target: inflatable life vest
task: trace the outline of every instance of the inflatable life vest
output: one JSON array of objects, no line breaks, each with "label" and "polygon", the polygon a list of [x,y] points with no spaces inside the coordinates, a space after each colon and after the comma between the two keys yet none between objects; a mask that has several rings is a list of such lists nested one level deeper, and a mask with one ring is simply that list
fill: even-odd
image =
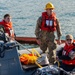
[{"label": "inflatable life vest", "polygon": [[23,54],[20,56],[20,60],[22,64],[26,65],[31,64],[35,64],[35,60],[36,61],[38,57],[36,55],[30,54]]},{"label": "inflatable life vest", "polygon": [[[34,49],[33,47],[32,51],[31,51],[32,53],[29,54],[23,54],[20,56],[20,60],[22,64],[28,65],[28,64],[35,64],[35,63],[38,58],[38,57],[41,57],[40,54],[37,52],[37,50]],[[41,66],[37,63],[38,66]],[[37,55],[33,54],[36,53]],[[38,56],[37,55],[38,55]]]},{"label": "inflatable life vest", "polygon": [[5,33],[8,33],[9,36],[14,37],[14,32],[12,26],[12,22],[10,22],[8,23],[3,20],[0,22],[0,25],[3,25],[5,30]]},{"label": "inflatable life vest", "polygon": [[[71,52],[75,47],[75,45],[73,44],[69,46],[66,44],[62,53],[62,55],[68,55],[70,51]],[[61,61],[65,64],[70,65],[75,65],[75,58],[72,60],[65,60]]]},{"label": "inflatable life vest", "polygon": [[50,14],[50,18],[47,14],[47,12],[43,12],[42,15],[42,24],[40,29],[42,30],[51,32],[56,31],[56,25],[57,27],[56,20],[56,16],[54,12],[53,12],[51,16]]}]

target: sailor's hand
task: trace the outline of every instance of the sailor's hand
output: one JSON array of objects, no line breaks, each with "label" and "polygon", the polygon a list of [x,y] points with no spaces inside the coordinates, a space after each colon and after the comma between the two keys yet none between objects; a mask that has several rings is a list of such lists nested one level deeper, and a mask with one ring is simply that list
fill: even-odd
[{"label": "sailor's hand", "polygon": [[7,33],[5,33],[5,36],[9,38],[9,34]]},{"label": "sailor's hand", "polygon": [[72,60],[73,59],[75,58],[75,51],[70,51],[69,56]]},{"label": "sailor's hand", "polygon": [[59,60],[58,56],[54,57],[54,56],[51,57],[55,59],[53,60]]},{"label": "sailor's hand", "polygon": [[58,40],[58,44],[60,45],[61,44],[61,40],[59,38]]},{"label": "sailor's hand", "polygon": [[12,37],[9,39],[14,41],[15,39]]},{"label": "sailor's hand", "polygon": [[42,44],[41,43],[40,39],[38,39],[36,40],[38,45]]},{"label": "sailor's hand", "polygon": [[59,61],[58,55],[57,57],[56,55],[56,60]]}]

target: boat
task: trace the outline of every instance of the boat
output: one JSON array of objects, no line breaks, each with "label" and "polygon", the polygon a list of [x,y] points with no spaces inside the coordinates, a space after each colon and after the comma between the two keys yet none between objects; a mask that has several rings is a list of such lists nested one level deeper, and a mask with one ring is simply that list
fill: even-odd
[{"label": "boat", "polygon": [[[25,43],[29,44],[33,44],[37,45],[37,41],[36,37],[26,37],[22,36],[24,37],[16,36],[15,39],[17,41],[20,43],[24,44]],[[62,43],[65,43],[65,40],[61,40]],[[58,40],[56,38],[56,40],[58,44]]]},{"label": "boat", "polygon": [[[41,62],[45,62],[45,60],[46,56],[42,54],[41,53],[41,58],[39,56],[39,58],[37,62],[38,63],[40,64],[29,65],[25,65],[21,64],[21,62],[19,58],[20,54],[31,52],[32,49],[28,49],[20,50],[18,48],[19,44],[20,43],[16,42],[20,40],[15,41],[17,40],[12,41],[14,40],[7,40],[7,37],[6,37],[4,32],[2,28],[0,26],[0,75],[40,75],[39,72],[40,73],[44,71],[44,73],[42,74],[41,75],[55,75],[59,75],[59,72],[58,67],[53,66],[55,65],[49,65],[48,61],[47,63],[43,63],[43,65]],[[40,55],[41,51],[39,48],[35,49],[39,52]],[[40,58],[41,60],[40,62]]]},{"label": "boat", "polygon": [[[35,71],[38,70],[36,71],[40,70],[40,67],[37,65],[36,64],[32,65],[22,65],[19,58],[19,55],[25,53],[29,53],[27,52],[31,51],[31,49],[25,50],[26,49],[22,50],[18,50],[18,46],[15,41],[9,41],[5,43],[5,42],[1,40],[0,43],[0,75],[39,75],[41,74],[36,74]],[[49,64],[46,60],[47,63],[41,64],[41,65],[44,69],[46,65],[47,68]],[[38,47],[36,50],[40,53],[39,51],[40,51]],[[51,75],[51,73],[49,74]]]},{"label": "boat", "polygon": [[[0,43],[0,75],[60,75],[60,70],[57,66],[53,65],[49,65],[48,60],[47,58],[47,60],[45,59],[47,57],[44,55],[41,57],[45,57],[42,59],[43,61],[42,60],[43,64],[41,63],[40,65],[43,67],[40,67],[37,65],[36,64],[32,65],[25,65],[21,64],[21,62],[19,58],[19,54],[26,53],[32,50],[33,49],[24,50],[26,49],[22,50],[18,50],[17,46],[18,48],[18,46],[15,41],[9,41],[5,43],[5,42],[1,40]],[[39,51],[40,51],[38,47],[36,50],[40,53]],[[68,73],[66,71],[64,72],[68,74],[66,75],[68,75],[72,72]]]},{"label": "boat", "polygon": [[[39,65],[40,64],[35,63],[37,64],[31,65],[25,65],[21,64],[20,58],[19,58],[22,52],[24,53],[31,52],[32,49],[28,50],[30,49],[19,50],[18,46],[19,48],[19,44],[16,40],[12,41],[14,40],[10,40],[10,38],[5,35],[4,29],[1,25],[0,27],[0,75],[34,75],[34,73],[39,67],[40,69]],[[42,63],[40,66],[44,66],[49,64],[47,63],[45,64],[42,65]]]}]

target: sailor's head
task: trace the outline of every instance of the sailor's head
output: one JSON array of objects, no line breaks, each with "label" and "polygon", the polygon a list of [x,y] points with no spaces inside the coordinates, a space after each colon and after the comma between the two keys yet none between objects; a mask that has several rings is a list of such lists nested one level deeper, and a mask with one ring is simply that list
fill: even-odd
[{"label": "sailor's head", "polygon": [[10,22],[11,20],[11,16],[9,14],[5,14],[4,17],[5,22]]},{"label": "sailor's head", "polygon": [[73,43],[73,36],[71,34],[67,34],[69,35],[66,35],[66,43],[69,45]]},{"label": "sailor's head", "polygon": [[51,15],[55,7],[54,6],[51,2],[49,2],[45,5],[45,9],[47,13],[47,15]]},{"label": "sailor's head", "polygon": [[55,8],[53,4],[50,2],[48,2],[45,6],[45,10],[50,9],[54,9]]}]

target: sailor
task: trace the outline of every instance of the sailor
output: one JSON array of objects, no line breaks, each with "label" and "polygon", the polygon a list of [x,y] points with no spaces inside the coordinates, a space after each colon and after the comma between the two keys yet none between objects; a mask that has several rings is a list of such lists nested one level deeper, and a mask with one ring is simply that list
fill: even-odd
[{"label": "sailor", "polygon": [[56,53],[57,44],[55,40],[55,37],[54,32],[57,32],[58,41],[59,45],[61,43],[61,39],[60,38],[62,33],[61,32],[61,31],[58,19],[57,19],[56,15],[53,11],[54,9],[54,5],[50,2],[46,4],[45,8],[45,12],[42,12],[41,16],[38,18],[36,26],[35,33],[37,39],[37,43],[38,43],[40,47],[44,54],[46,51],[48,47],[49,51],[49,54],[48,52],[49,55],[48,54],[49,61],[51,64],[54,64],[54,58],[51,57],[55,54],[56,54],[55,51]]},{"label": "sailor", "polygon": [[5,14],[4,17],[4,18],[1,22],[0,20],[0,25],[4,26],[5,31],[6,35],[12,37],[10,38],[14,38],[14,32],[11,20],[11,16],[9,14]]},{"label": "sailor", "polygon": [[68,71],[72,71],[75,67],[75,42],[73,40],[73,36],[71,34],[67,34],[69,35],[66,35],[66,42],[64,48],[62,48],[62,49],[58,51],[57,55],[59,60],[62,60],[62,62],[61,66],[64,70]]}]

